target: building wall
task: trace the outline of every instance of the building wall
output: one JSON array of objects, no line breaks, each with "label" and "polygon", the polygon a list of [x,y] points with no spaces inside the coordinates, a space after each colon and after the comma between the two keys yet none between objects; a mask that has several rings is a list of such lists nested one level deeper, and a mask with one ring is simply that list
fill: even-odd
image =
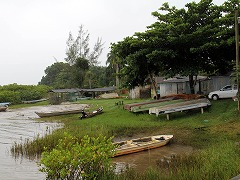
[{"label": "building wall", "polygon": [[[201,80],[200,83],[201,89],[200,87],[201,93],[199,90],[199,80],[196,84],[194,88],[195,89],[195,93],[200,94],[200,93],[206,95],[213,91],[218,90],[227,85],[231,84],[230,81],[230,77],[228,76],[214,76],[209,79]],[[160,90],[160,95],[161,97],[173,94],[190,94],[190,86],[188,81],[186,82],[169,82],[157,84]]]},{"label": "building wall", "polygon": [[188,88],[187,83],[183,82],[179,83],[163,83],[159,84],[160,92],[160,96],[162,96],[160,97],[169,95],[174,94],[183,94],[188,93],[187,88],[187,86]]},{"label": "building wall", "polygon": [[129,98],[131,99],[146,98],[151,98],[151,90],[150,86],[141,87],[141,86],[139,87],[135,87],[135,88],[130,90],[129,93]]}]

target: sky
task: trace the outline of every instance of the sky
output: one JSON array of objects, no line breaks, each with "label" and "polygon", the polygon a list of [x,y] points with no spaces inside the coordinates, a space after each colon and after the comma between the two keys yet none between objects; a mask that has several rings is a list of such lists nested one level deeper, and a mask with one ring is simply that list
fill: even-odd
[{"label": "sky", "polygon": [[[86,29],[90,36],[90,48],[92,49],[94,44],[97,40],[97,38],[101,38],[104,43],[104,48],[102,53],[98,60],[102,66],[106,66],[107,54],[110,49],[110,43],[117,42],[128,36],[132,36],[136,32],[144,32],[147,26],[157,21],[150,13],[158,10],[164,2],[168,2],[170,6],[175,6],[182,9],[185,5],[193,0],[102,0],[0,0],[0,85],[6,85],[15,83],[25,85],[37,85],[45,74],[44,70],[49,66],[56,62],[65,62],[66,54],[66,42],[70,32],[76,37],[80,26],[83,25],[85,31]],[[222,4],[225,0],[213,0],[213,4]],[[194,2],[200,2],[197,0]]]}]

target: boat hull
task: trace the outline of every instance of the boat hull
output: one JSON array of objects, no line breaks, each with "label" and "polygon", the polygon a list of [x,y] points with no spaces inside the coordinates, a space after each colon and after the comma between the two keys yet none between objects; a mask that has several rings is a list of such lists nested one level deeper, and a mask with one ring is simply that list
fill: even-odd
[{"label": "boat hull", "polygon": [[82,109],[77,110],[65,111],[61,111],[47,112],[35,112],[38,116],[42,118],[42,117],[46,117],[57,116],[71,114],[77,114],[82,112]]},{"label": "boat hull", "polygon": [[0,112],[2,112],[6,111],[8,107],[4,106],[0,106]]},{"label": "boat hull", "polygon": [[[115,157],[123,155],[125,155],[138,152],[147,150],[157,148],[164,146],[170,142],[170,141],[173,137],[173,135],[159,135],[155,136],[147,137],[136,139],[134,139],[129,141],[125,141],[114,143],[116,145],[121,145],[115,149],[116,152],[114,156]],[[143,142],[148,139],[152,139],[149,141]]]}]

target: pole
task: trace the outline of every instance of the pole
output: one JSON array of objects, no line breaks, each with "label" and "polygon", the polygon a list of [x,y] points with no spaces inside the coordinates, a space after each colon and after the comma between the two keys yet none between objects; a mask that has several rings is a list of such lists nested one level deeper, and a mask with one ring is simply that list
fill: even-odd
[{"label": "pole", "polygon": [[237,81],[238,97],[237,95],[238,101],[238,111],[240,111],[240,101],[239,96],[240,98],[239,94],[240,96],[239,92],[240,94],[239,89],[240,89],[239,74],[238,70],[239,68],[239,32],[238,17],[238,9],[236,9],[235,12],[235,33],[236,49],[236,71]]}]

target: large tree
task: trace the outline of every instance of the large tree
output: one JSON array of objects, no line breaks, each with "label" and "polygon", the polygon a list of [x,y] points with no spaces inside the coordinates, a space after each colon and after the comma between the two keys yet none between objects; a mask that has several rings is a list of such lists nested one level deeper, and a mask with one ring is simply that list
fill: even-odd
[{"label": "large tree", "polygon": [[67,63],[59,62],[57,62],[49,66],[45,69],[45,73],[46,75],[42,77],[41,82],[40,80],[39,84],[43,84],[56,88],[69,88],[73,86],[73,76],[71,73],[71,66]]},{"label": "large tree", "polygon": [[78,34],[76,38],[75,39],[70,31],[69,36],[69,37],[67,41],[67,46],[66,53],[67,57],[64,59],[71,65],[72,65],[76,63],[77,59],[81,58],[84,59],[88,60],[90,66],[94,66],[99,64],[98,59],[102,52],[103,48],[103,44],[101,39],[99,37],[97,40],[94,46],[92,51],[90,51],[89,42],[90,38],[89,32],[84,30],[83,26],[82,24],[79,28]]},{"label": "large tree", "polygon": [[[126,38],[113,47],[123,59],[122,63],[124,67],[122,71],[126,77],[126,82],[131,86],[144,83],[147,78],[159,73],[171,77],[177,74],[189,76],[191,92],[194,93],[194,81],[193,77],[198,75],[200,72],[215,73],[213,72],[225,73],[232,68],[234,45],[232,30],[234,21],[226,24],[226,20],[232,20],[226,16],[228,15],[223,13],[224,6],[213,5],[212,0],[202,0],[198,3],[193,2],[185,5],[185,8],[178,9],[175,7],[169,7],[168,3],[164,3],[159,9],[159,11],[153,12],[153,16],[157,18],[157,21],[148,27],[147,31],[140,33],[135,33],[134,36]],[[233,3],[236,1],[231,1],[229,2]]]},{"label": "large tree", "polygon": [[[69,33],[69,37],[67,41],[67,48],[66,53],[67,57],[65,59],[73,68],[73,72],[75,76],[75,83],[76,81],[79,87],[83,87],[84,85],[85,78],[88,77],[92,73],[89,71],[89,67],[97,66],[99,64],[98,59],[102,52],[103,48],[103,44],[100,38],[98,38],[94,46],[92,51],[90,51],[89,42],[89,33],[83,29],[83,28],[82,24],[79,28],[78,34],[76,38],[73,37],[71,32]],[[90,86],[88,87],[91,87],[91,83]]]}]

